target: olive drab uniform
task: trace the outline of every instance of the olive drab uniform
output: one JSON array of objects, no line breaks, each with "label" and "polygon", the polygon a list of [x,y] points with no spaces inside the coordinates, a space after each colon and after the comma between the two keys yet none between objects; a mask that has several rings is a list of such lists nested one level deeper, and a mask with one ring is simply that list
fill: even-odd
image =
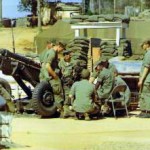
[{"label": "olive drab uniform", "polygon": [[110,94],[111,91],[114,85],[115,80],[113,75],[112,74],[111,70],[107,69],[108,68],[103,68],[102,72],[101,70],[98,76],[97,82],[100,82],[101,84],[99,88],[97,90],[98,95],[100,99],[107,99]]},{"label": "olive drab uniform", "polygon": [[68,98],[70,89],[74,81],[73,79],[73,75],[74,63],[72,60],[70,62],[66,62],[63,57],[59,62],[59,64],[58,64],[62,74],[62,78],[61,78],[63,85],[63,87],[65,95],[65,100],[64,104],[66,104],[68,101],[67,102]]},{"label": "olive drab uniform", "polygon": [[42,81],[42,80],[50,82],[51,86],[53,90],[55,102],[58,107],[62,107],[60,106],[63,100],[63,92],[62,88],[61,81],[58,77],[58,79],[53,79],[52,76],[50,76],[46,67],[45,66],[46,63],[49,63],[54,71],[58,74],[59,74],[58,62],[58,58],[57,53],[54,49],[50,49],[48,52],[47,50],[44,56],[42,61],[42,58],[41,60],[41,64],[42,66],[40,72],[40,81]]},{"label": "olive drab uniform", "polygon": [[75,99],[73,103],[73,108],[76,112],[83,113],[91,113],[96,109],[95,105],[96,106],[92,98],[94,94],[95,96],[95,89],[94,85],[87,80],[83,79],[83,80],[75,82],[72,86],[70,91],[70,95],[71,95],[76,98]]},{"label": "olive drab uniform", "polygon": [[11,100],[11,96],[7,90],[0,84],[0,94],[6,101],[7,107],[8,105],[8,111],[13,112],[15,112],[15,108],[14,104]]},{"label": "olive drab uniform", "polygon": [[140,73],[140,77],[143,72],[145,66],[146,67],[149,69],[149,70],[148,74],[145,79],[143,85],[142,90],[141,88],[140,99],[140,109],[144,111],[147,110],[145,111],[150,111],[150,54],[150,50],[146,51],[146,52],[143,59],[142,67]]},{"label": "olive drab uniform", "polygon": [[125,92],[125,101],[128,105],[130,102],[130,100],[131,92],[127,84],[126,83],[121,77],[117,76],[116,78],[115,76],[115,86],[120,85],[126,85],[127,87],[126,91]]},{"label": "olive drab uniform", "polygon": [[[114,65],[110,63],[109,62],[108,68],[106,69],[109,69],[113,74],[116,68],[115,65]],[[99,72],[94,70],[92,74],[92,78],[93,76],[96,80],[97,76],[98,78]]]}]

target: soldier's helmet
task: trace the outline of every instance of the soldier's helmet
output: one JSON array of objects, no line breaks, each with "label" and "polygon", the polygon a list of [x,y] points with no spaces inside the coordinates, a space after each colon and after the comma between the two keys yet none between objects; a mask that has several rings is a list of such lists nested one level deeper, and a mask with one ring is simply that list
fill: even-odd
[{"label": "soldier's helmet", "polygon": [[86,79],[88,79],[90,76],[90,71],[87,69],[83,69],[81,72],[81,78]]}]

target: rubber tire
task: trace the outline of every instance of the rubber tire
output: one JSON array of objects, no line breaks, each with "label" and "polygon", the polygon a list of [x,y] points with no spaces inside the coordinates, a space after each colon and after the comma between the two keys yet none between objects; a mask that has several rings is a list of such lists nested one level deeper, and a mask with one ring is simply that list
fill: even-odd
[{"label": "rubber tire", "polygon": [[0,83],[7,91],[11,96],[12,90],[11,92],[11,87],[7,80],[6,80],[2,78],[0,78]]},{"label": "rubber tire", "polygon": [[50,92],[52,97],[53,97],[53,94],[52,89],[49,83],[45,81],[41,81],[43,82],[38,83],[35,88],[32,95],[32,104],[33,108],[37,113],[38,114],[42,116],[43,117],[50,117],[56,113],[57,108],[54,103],[54,97],[52,100],[52,104],[49,106],[44,105],[43,101],[43,97],[46,92],[46,91]]}]

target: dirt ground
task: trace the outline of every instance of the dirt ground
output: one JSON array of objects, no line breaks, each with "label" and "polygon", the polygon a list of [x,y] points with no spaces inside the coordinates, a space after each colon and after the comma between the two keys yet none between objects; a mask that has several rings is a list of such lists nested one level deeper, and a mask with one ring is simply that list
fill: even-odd
[{"label": "dirt ground", "polygon": [[24,150],[28,150],[26,149],[33,150],[149,150],[150,144],[150,128],[149,123],[150,125],[150,119],[144,119],[136,118],[135,115],[139,112],[130,113],[131,118],[120,118],[116,119],[112,118],[106,118],[98,120],[88,121],[80,120],[80,121],[72,119],[64,119],[56,118],[42,119],[31,117],[30,118],[26,117],[19,117],[13,119],[12,128],[12,138],[11,138],[13,142],[19,145],[19,147],[13,149]]},{"label": "dirt ground", "polygon": [[[79,121],[72,119],[65,119],[55,118],[41,119],[37,117],[30,115],[30,117],[24,116],[15,116],[12,123],[12,134],[11,138],[14,143],[18,144],[18,148],[10,148],[13,150],[59,150],[149,150],[150,144],[150,119],[144,119],[136,118],[135,115],[139,113],[139,111],[130,112],[130,118],[121,118],[117,119],[111,118],[107,118],[86,122],[88,121]],[[33,43],[34,37],[37,33],[37,29],[23,28],[15,28],[13,31],[14,32],[16,52],[23,53],[27,53],[35,48]],[[5,48],[13,51],[12,47],[12,28],[4,29],[0,28],[0,48]]]}]

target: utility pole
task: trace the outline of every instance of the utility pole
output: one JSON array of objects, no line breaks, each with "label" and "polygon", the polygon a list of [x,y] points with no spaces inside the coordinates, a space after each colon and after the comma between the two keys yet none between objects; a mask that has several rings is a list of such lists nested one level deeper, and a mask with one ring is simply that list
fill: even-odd
[{"label": "utility pole", "polygon": [[38,20],[38,28],[39,34],[42,30],[41,21],[41,5],[40,0],[37,0],[37,6]]},{"label": "utility pole", "polygon": [[86,10],[85,6],[86,7],[85,1],[87,0],[82,0],[82,14],[85,14],[85,8]]},{"label": "utility pole", "polygon": [[116,0],[114,0],[114,15],[116,12]]},{"label": "utility pole", "polygon": [[2,25],[2,0],[0,0],[0,25]]}]

